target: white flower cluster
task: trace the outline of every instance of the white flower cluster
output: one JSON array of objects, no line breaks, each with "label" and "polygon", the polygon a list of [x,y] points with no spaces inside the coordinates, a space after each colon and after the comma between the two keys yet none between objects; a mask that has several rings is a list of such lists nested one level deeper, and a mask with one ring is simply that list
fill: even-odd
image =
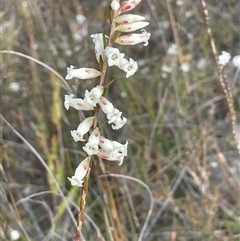
[{"label": "white flower cluster", "polygon": [[[86,152],[87,156],[79,165],[75,171],[75,174],[70,179],[72,185],[82,186],[83,180],[87,173],[92,155],[96,155],[106,160],[113,161],[117,161],[120,166],[123,163],[124,157],[127,156],[127,151],[128,141],[124,144],[104,138],[101,134],[96,122],[95,117],[96,113],[100,110],[105,114],[107,119],[113,130],[117,130],[123,127],[127,120],[118,109],[116,109],[110,101],[103,95],[104,91],[104,85],[105,71],[101,71],[91,68],[85,68],[85,67],[76,69],[71,65],[67,70],[66,80],[74,78],[83,79],[90,79],[95,78],[101,75],[101,79],[100,84],[94,87],[91,91],[85,90],[85,95],[83,99],[79,98],[74,98],[74,94],[66,95],[64,105],[67,110],[71,107],[77,110],[88,111],[94,111],[94,115],[83,120],[76,129],[71,131],[71,135],[75,142],[82,141],[86,141],[85,136],[88,132],[90,135],[82,149]],[[149,23],[142,20],[146,19],[142,16],[133,14],[121,14],[131,10],[137,6],[142,0],[131,0],[123,1],[120,5],[120,0],[112,0],[110,14],[111,31],[109,37],[100,33],[91,35],[91,37],[95,46],[94,51],[101,70],[105,67],[110,66],[116,66],[126,73],[126,78],[128,78],[134,74],[138,68],[137,62],[130,58],[129,59],[124,58],[125,54],[120,52],[117,48],[111,47],[115,43],[122,45],[134,45],[140,43],[144,43],[144,47],[148,45],[148,41],[151,34],[142,29],[142,33],[132,33],[120,36],[120,33],[125,32],[131,32],[143,28],[149,24]]]},{"label": "white flower cluster", "polygon": [[[70,106],[77,110],[82,110],[86,111],[89,110],[93,110],[97,103],[101,107],[102,111],[106,114],[109,124],[112,124],[112,129],[117,130],[123,127],[123,125],[127,122],[126,118],[121,116],[123,113],[116,109],[113,105],[106,97],[102,96],[104,90],[103,86],[98,85],[91,90],[92,91],[85,90],[85,95],[84,99],[78,98],[74,98],[74,94],[65,95],[65,99],[64,106],[68,110]],[[76,130],[71,131],[71,134],[75,142],[76,141],[86,141],[82,138],[86,133],[90,131],[94,121],[94,116],[87,118],[81,122]],[[93,143],[98,145],[100,140],[99,138],[98,144],[95,139],[91,137],[95,130],[93,130],[89,138],[88,143]],[[88,155],[98,154],[95,150],[93,154],[91,152],[84,149]]]},{"label": "white flower cluster", "polygon": [[[127,140],[124,145],[118,142],[109,140],[101,136],[98,126],[92,130],[92,131],[85,146],[83,146],[83,150],[87,153],[88,157],[83,161],[78,166],[73,177],[69,179],[74,187],[75,185],[82,186],[83,181],[82,180],[85,176],[87,172],[89,161],[90,156],[95,155],[107,160],[112,161],[117,161],[120,166],[123,162],[125,156],[127,156],[127,148],[128,144]],[[122,113],[116,108],[113,105],[106,97],[102,96],[104,90],[103,86],[98,85],[91,90],[92,91],[85,90],[85,95],[83,99],[79,98],[74,98],[74,94],[65,95],[64,107],[68,110],[70,106],[77,110],[82,110],[84,111],[93,110],[98,104],[102,110],[106,115],[109,124],[111,124],[113,130],[117,130],[123,127],[127,120],[125,117],[122,117]],[[94,121],[94,115],[83,120],[79,125],[76,130],[71,130],[71,135],[75,142],[81,141],[85,141],[84,135],[91,131]]]},{"label": "white flower cluster", "polygon": [[[139,4],[142,0],[134,0],[124,1],[120,6],[119,0],[113,0],[111,4],[112,9],[117,12],[117,16],[113,19],[113,23],[117,25],[113,31],[126,32],[130,32],[146,27],[150,23],[142,20],[145,20],[145,17],[139,15],[133,14],[126,14],[120,15],[123,13],[131,10]],[[91,35],[95,44],[95,52],[97,60],[99,61],[100,56],[105,54],[106,58],[107,58],[108,66],[117,66],[126,73],[126,78],[128,78],[136,72],[138,68],[137,62],[131,58],[128,60],[124,58],[125,54],[120,52],[117,48],[114,48],[110,46],[104,48],[103,41],[103,34],[101,33]],[[142,33],[138,34],[137,33],[133,33],[121,36],[116,39],[115,42],[121,45],[135,45],[139,43],[144,43],[144,46],[147,46],[151,34],[142,29]],[[104,36],[107,38],[109,36]]]},{"label": "white flower cluster", "polygon": [[136,60],[135,62],[131,57],[128,61],[124,56],[126,54],[120,53],[120,52],[117,48],[109,47],[108,46],[105,50],[105,52],[109,66],[116,66],[118,67],[126,73],[126,78],[130,77],[131,76],[137,71],[138,67]]}]

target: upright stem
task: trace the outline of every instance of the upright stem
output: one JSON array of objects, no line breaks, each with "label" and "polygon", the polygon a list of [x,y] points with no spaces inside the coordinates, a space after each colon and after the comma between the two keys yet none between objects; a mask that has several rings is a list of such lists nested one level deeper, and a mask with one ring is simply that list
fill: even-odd
[{"label": "upright stem", "polygon": [[92,158],[90,158],[89,162],[89,167],[87,173],[85,177],[82,193],[82,195],[80,201],[80,208],[78,216],[78,223],[76,233],[75,241],[80,241],[81,239],[81,233],[82,225],[84,220],[85,206],[86,202],[86,198],[88,191],[88,187],[90,174],[91,170],[92,162]]},{"label": "upright stem", "polygon": [[225,95],[228,105],[230,112],[231,123],[232,127],[232,131],[237,147],[239,153],[240,155],[240,142],[238,138],[236,129],[237,123],[236,112],[234,106],[234,99],[226,74],[225,74],[223,66],[219,64],[217,50],[213,35],[210,26],[209,19],[209,15],[207,7],[205,0],[201,0],[201,5],[202,3],[204,17],[208,35],[210,40],[212,50],[214,55],[218,73],[219,77],[219,80]]},{"label": "upright stem", "polygon": [[[86,175],[84,179],[84,181],[81,199],[80,200],[79,209],[80,207],[78,218],[78,223],[76,233],[75,241],[80,241],[81,239],[81,231],[84,219],[85,207],[86,202],[86,198],[88,191],[89,180],[92,164],[92,156],[89,161],[89,167]],[[105,78],[108,64],[107,66],[107,62],[106,57],[103,53],[102,60],[103,58],[103,65],[101,69],[101,70],[100,84],[98,85],[104,86]],[[110,30],[108,46],[109,46],[113,45],[111,43],[112,38],[114,37],[115,27],[116,24],[114,22],[111,24],[111,28]],[[95,108],[94,111],[94,121],[93,128],[96,128],[98,125],[98,108]],[[118,12],[114,11],[114,16],[112,17],[116,17]]]},{"label": "upright stem", "polygon": [[[107,69],[107,66],[106,59],[105,55],[101,57],[103,57],[103,63],[104,61],[103,66],[101,72],[100,86],[101,85],[103,86],[104,85],[105,77]],[[112,38],[114,37],[115,27],[116,23],[115,25],[114,21],[111,25],[110,33],[109,37],[109,41],[108,46],[110,46],[110,48],[112,44],[111,43]],[[114,17],[118,16],[117,15],[116,10],[114,13]]]}]

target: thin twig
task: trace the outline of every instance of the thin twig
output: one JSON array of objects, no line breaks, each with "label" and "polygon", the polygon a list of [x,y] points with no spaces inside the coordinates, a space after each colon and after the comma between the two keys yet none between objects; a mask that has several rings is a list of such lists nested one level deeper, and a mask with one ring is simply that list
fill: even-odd
[{"label": "thin twig", "polygon": [[89,167],[87,173],[85,177],[82,191],[82,195],[80,201],[79,207],[78,222],[76,233],[75,241],[80,241],[82,225],[83,225],[85,210],[86,198],[88,191],[89,179],[91,170],[92,162],[92,156],[89,160]]}]

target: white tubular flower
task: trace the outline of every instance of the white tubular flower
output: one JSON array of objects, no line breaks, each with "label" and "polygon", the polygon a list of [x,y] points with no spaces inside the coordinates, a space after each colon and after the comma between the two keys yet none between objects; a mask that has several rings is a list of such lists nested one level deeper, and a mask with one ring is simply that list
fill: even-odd
[{"label": "white tubular flower", "polygon": [[121,45],[135,45],[139,43],[145,43],[142,45],[146,46],[148,45],[148,41],[151,35],[151,34],[147,32],[143,29],[141,34],[129,34],[118,37],[115,42]]},{"label": "white tubular flower", "polygon": [[128,141],[125,141],[127,142],[123,145],[115,141],[114,140],[115,152],[114,156],[109,157],[112,158],[109,160],[116,161],[120,162],[118,164],[118,165],[122,165],[124,158],[124,156],[127,156],[127,151]]},{"label": "white tubular flower", "polygon": [[111,66],[119,66],[121,60],[123,59],[125,54],[124,53],[120,53],[120,51],[116,48],[110,47],[106,47],[105,52],[108,62],[108,65]]},{"label": "white tubular flower", "polygon": [[121,117],[122,113],[123,112],[121,112],[117,109],[115,108],[113,112],[109,114],[107,114],[107,118],[109,121],[108,122],[109,124],[113,123],[118,119]]},{"label": "white tubular flower", "polygon": [[98,104],[99,104],[102,110],[106,115],[111,114],[113,113],[115,108],[114,107],[110,101],[105,97],[101,96],[100,100]]},{"label": "white tubular flower", "polygon": [[67,68],[67,76],[64,78],[67,80],[74,78],[85,79],[89,79],[94,78],[102,74],[101,73],[101,72],[95,69],[91,68],[84,68],[74,69],[74,67],[72,64],[71,66]]},{"label": "white tubular flower", "polygon": [[112,0],[111,4],[111,8],[115,11],[117,11],[120,7],[119,0]]},{"label": "white tubular flower", "polygon": [[110,156],[111,152],[104,149],[99,149],[99,151],[97,155],[97,156],[106,160],[110,160]]},{"label": "white tubular flower", "polygon": [[95,49],[94,50],[96,57],[97,61],[99,62],[100,55],[102,55],[104,51],[103,35],[102,33],[97,33],[99,34],[95,34],[91,35],[91,39],[92,38],[95,45]]},{"label": "white tubular flower", "polygon": [[218,57],[219,63],[220,65],[225,66],[229,61],[231,57],[229,53],[225,51],[222,51],[220,56]]},{"label": "white tubular flower", "polygon": [[98,128],[95,128],[91,133],[89,139],[88,138],[88,142],[83,148],[83,150],[89,155],[95,155],[97,154],[99,150],[98,151],[98,147],[100,140],[100,133]]},{"label": "white tubular flower", "polygon": [[89,92],[88,90],[85,90],[85,93],[84,102],[93,107],[96,107],[96,105],[99,101],[99,100],[103,93],[104,88],[102,88],[104,87],[99,85],[95,87]]},{"label": "white tubular flower", "polygon": [[126,14],[118,16],[112,20],[114,21],[114,22],[118,24],[124,24],[136,22],[140,21],[145,20],[145,17],[141,16],[142,15],[130,14]]},{"label": "white tubular flower", "polygon": [[127,121],[127,120],[125,117],[121,118],[121,116],[122,112],[115,108],[114,107],[110,101],[106,98],[102,96],[98,104],[99,104],[103,112],[106,114],[108,121],[109,124],[113,123],[112,128],[113,130],[117,130],[121,128]]},{"label": "white tubular flower", "polygon": [[113,149],[114,148],[113,141],[108,140],[110,139],[105,138],[102,136],[100,136],[100,140],[99,144],[101,148],[110,153]]},{"label": "white tubular flower", "polygon": [[93,107],[85,102],[83,99],[79,98],[73,98],[74,96],[74,94],[69,94],[71,95],[65,95],[65,99],[64,104],[65,108],[68,110],[70,106],[76,109],[77,110],[82,110],[86,111],[89,110],[93,110]]},{"label": "white tubular flower", "polygon": [[94,118],[95,117],[89,117],[87,118],[80,123],[77,129],[78,130],[75,130],[71,131],[71,135],[73,138],[75,142],[80,141],[84,141],[83,137],[90,129],[93,124]]},{"label": "white tubular flower", "polygon": [[121,118],[122,112],[121,112],[117,109],[115,108],[113,113],[107,115],[107,117],[109,121],[108,122],[109,124],[113,123],[112,128],[113,130],[117,130],[123,127],[123,126],[127,121],[127,119],[125,117]]},{"label": "white tubular flower", "polygon": [[123,162],[124,156],[127,156],[127,149],[128,143],[126,140],[126,144],[122,145],[121,143],[115,141],[111,141],[101,136],[99,145],[103,148],[101,149],[100,149],[97,155],[102,158],[111,161],[116,161],[120,162],[117,164],[121,165]]},{"label": "white tubular flower", "polygon": [[72,176],[72,178],[67,177],[70,181],[72,186],[77,186],[82,187],[84,177],[86,176],[89,166],[89,157],[88,157],[84,159],[78,166],[75,171],[74,176]]},{"label": "white tubular flower", "polygon": [[124,117],[120,118],[119,118],[114,121],[112,127],[113,130],[117,130],[123,127],[127,121],[128,120]]},{"label": "white tubular flower", "polygon": [[137,62],[135,61],[131,58],[130,57],[129,61],[125,59],[123,59],[120,63],[119,68],[126,72],[126,78],[129,78],[131,76],[137,71],[138,67]]},{"label": "white tubular flower", "polygon": [[130,0],[122,2],[121,7],[122,11],[125,12],[129,11],[136,7],[141,1],[142,0]]},{"label": "white tubular flower", "polygon": [[150,22],[146,22],[140,21],[139,22],[135,22],[131,23],[122,24],[116,27],[115,30],[122,32],[129,32],[144,28],[145,27],[150,24],[148,23]]}]

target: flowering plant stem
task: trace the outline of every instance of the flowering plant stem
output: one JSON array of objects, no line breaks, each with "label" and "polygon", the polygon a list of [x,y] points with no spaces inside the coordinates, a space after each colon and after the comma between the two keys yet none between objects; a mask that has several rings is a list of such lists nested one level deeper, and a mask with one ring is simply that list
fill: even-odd
[{"label": "flowering plant stem", "polygon": [[[123,113],[117,109],[105,96],[104,89],[114,81],[111,81],[105,85],[106,73],[108,66],[116,66],[126,73],[126,78],[130,77],[137,71],[138,67],[137,62],[130,58],[129,59],[124,58],[125,54],[120,52],[118,48],[112,47],[114,43],[125,45],[134,45],[142,42],[146,46],[150,37],[150,33],[147,33],[143,28],[141,34],[131,34],[120,36],[121,32],[127,32],[136,30],[148,25],[148,22],[137,22],[145,18],[138,15],[132,15],[125,14],[120,16],[123,12],[130,11],[139,4],[141,0],[124,2],[120,5],[119,0],[113,0],[109,12],[109,16],[110,28],[109,37],[104,33],[93,34],[91,36],[95,45],[94,51],[98,62],[100,71],[95,69],[86,67],[76,68],[71,64],[67,69],[67,74],[66,79],[69,80],[73,78],[84,79],[92,79],[100,76],[99,84],[94,86],[91,91],[85,90],[85,95],[84,99],[78,98],[74,98],[74,94],[65,95],[64,107],[68,110],[70,106],[78,110],[87,111],[92,110],[94,115],[84,119],[79,125],[76,130],[70,131],[75,142],[80,141],[85,141],[84,135],[89,133],[89,136],[83,149],[86,153],[86,157],[78,166],[75,171],[74,176],[68,178],[73,186],[83,187],[82,194],[80,199],[78,221],[75,241],[81,240],[81,231],[84,219],[85,206],[88,189],[90,173],[93,162],[93,155],[98,155],[101,172],[105,174],[105,168],[101,160],[117,161],[119,165],[122,165],[124,158],[127,154],[128,141],[124,144],[105,138],[102,133],[102,128],[106,123],[111,124],[112,130],[117,130],[123,127],[128,120],[120,115]],[[99,110],[106,115],[107,121],[101,124],[98,119]],[[116,209],[112,195],[108,192],[111,205],[116,214]],[[120,221],[116,221],[119,231],[121,226]],[[125,23],[129,23],[127,26]]]},{"label": "flowering plant stem", "polygon": [[[79,209],[78,222],[76,233],[75,241],[80,241],[81,239],[81,232],[82,226],[84,219],[85,206],[86,202],[86,198],[88,191],[89,180],[92,164],[92,156],[89,160],[89,167],[86,175],[84,179],[84,181],[81,198],[80,201]],[[101,72],[100,85],[103,86],[105,81],[105,77],[107,69],[107,64],[105,64],[105,60],[104,60]],[[95,129],[98,125],[98,108],[94,108],[94,123],[93,125]],[[112,29],[111,30],[112,32]]]},{"label": "flowering plant stem", "polygon": [[[76,241],[80,240],[81,234],[81,230],[84,219],[84,214],[86,201],[86,197],[88,192],[88,187],[90,174],[91,170],[92,162],[92,158],[90,158],[89,162],[89,168],[87,173],[84,179],[84,183],[83,187],[82,194],[80,201],[80,205],[79,207],[80,209],[78,217],[78,222],[75,240]],[[104,58],[102,69],[101,71],[100,86],[102,86],[104,85],[107,68],[106,60]],[[110,34],[110,38],[108,46],[111,46],[111,40],[113,37],[115,26],[117,24],[113,23],[111,25]],[[98,108],[95,108],[94,111],[94,128],[98,126],[98,117],[97,119],[98,113]],[[113,14],[116,15],[116,13]]]}]

